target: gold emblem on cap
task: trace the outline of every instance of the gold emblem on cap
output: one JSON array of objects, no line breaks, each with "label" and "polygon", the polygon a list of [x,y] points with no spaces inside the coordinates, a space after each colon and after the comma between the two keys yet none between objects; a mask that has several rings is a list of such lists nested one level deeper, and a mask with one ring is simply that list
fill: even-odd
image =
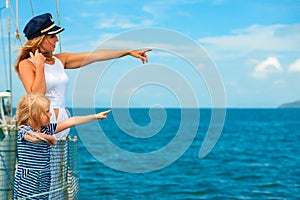
[{"label": "gold emblem on cap", "polygon": [[53,22],[55,21],[51,18],[53,17],[50,17],[51,22]]}]

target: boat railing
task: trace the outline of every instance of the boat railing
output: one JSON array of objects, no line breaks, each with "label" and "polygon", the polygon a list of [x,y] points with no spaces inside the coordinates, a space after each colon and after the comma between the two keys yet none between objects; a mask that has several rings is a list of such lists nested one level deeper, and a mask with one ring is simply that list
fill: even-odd
[{"label": "boat railing", "polygon": [[[80,195],[78,161],[78,140],[76,136],[72,137],[70,136],[58,141],[55,149],[60,152],[51,158],[51,180],[52,182],[49,193],[49,199],[62,199],[74,200],[79,199]],[[0,194],[1,200],[9,200],[13,199],[14,173],[15,175],[16,165],[17,165],[16,160],[17,148],[16,150],[17,131],[12,129],[8,131],[8,133],[3,140],[0,141]],[[33,196],[29,196],[23,199],[36,197],[37,198],[40,196],[46,194],[37,194]]]}]

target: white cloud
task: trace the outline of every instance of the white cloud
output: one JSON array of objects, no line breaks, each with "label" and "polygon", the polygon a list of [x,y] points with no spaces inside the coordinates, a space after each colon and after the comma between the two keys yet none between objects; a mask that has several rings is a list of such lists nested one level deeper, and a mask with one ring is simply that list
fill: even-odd
[{"label": "white cloud", "polygon": [[100,17],[101,21],[100,22],[96,27],[97,28],[105,29],[118,28],[124,29],[135,28],[140,27],[151,26],[155,24],[153,20],[145,19],[134,16],[128,15],[112,14],[108,16],[102,13]]},{"label": "white cloud", "polygon": [[261,62],[256,66],[254,70],[251,74],[252,77],[257,78],[267,78],[269,74],[275,73],[279,73],[283,72],[283,70],[279,61],[276,57],[268,57],[267,59]]},{"label": "white cloud", "polygon": [[288,72],[300,72],[300,59],[297,60],[291,64],[290,65],[288,69]]},{"label": "white cloud", "polygon": [[174,13],[180,16],[190,16],[191,13],[189,12],[184,11],[184,9],[182,9],[182,6],[187,5],[196,5],[200,3],[200,0],[167,0],[163,1],[155,1],[147,2],[147,4],[141,8],[146,13],[150,14],[153,18],[158,19],[168,18],[170,17],[170,13]]},{"label": "white cloud", "polygon": [[300,46],[300,24],[288,25],[284,25],[278,24],[276,25],[265,26],[261,25],[254,25],[247,27],[243,29],[233,30],[231,35],[227,35],[212,37],[208,37],[199,39],[199,42],[204,45],[215,58],[233,58],[246,56],[250,53],[273,52],[283,52],[287,51],[294,52],[299,52]]},{"label": "white cloud", "polygon": [[277,80],[273,82],[274,85],[279,86],[284,86],[286,82],[283,80]]},{"label": "white cloud", "polygon": [[98,26],[97,24],[97,28],[123,28],[121,29],[130,28],[134,28],[138,26],[138,24],[131,22],[121,17],[114,17],[116,18],[112,18],[103,20],[102,21]]}]

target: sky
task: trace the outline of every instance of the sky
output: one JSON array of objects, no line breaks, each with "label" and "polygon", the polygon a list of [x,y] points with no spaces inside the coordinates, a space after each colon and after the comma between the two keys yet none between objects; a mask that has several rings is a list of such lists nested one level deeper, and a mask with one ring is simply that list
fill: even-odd
[{"label": "sky", "polygon": [[[129,56],[110,61],[98,62],[86,67],[74,70],[67,70],[70,80],[67,94],[67,107],[120,107],[124,106],[135,107],[206,107],[251,108],[275,108],[283,103],[300,100],[300,16],[300,0],[205,0],[144,1],[68,0],[58,1],[58,16],[56,6],[56,1],[52,0],[44,1],[32,0],[32,9],[28,0],[19,1],[18,22],[19,29],[22,36],[22,45],[26,41],[22,32],[25,25],[32,16],[32,10],[35,15],[47,12],[51,13],[56,23],[60,20],[60,25],[66,29],[60,35],[60,41],[63,52],[77,53],[99,49],[132,49],[153,48],[148,54],[149,60],[148,64],[143,64],[138,60]],[[6,48],[1,48],[0,90],[6,90],[9,86],[7,79],[9,75],[9,69],[3,67],[9,60],[3,56],[8,54]],[[12,70],[13,78],[13,105],[17,104],[18,100],[25,92],[16,73]],[[2,46],[7,47],[6,16],[12,16],[8,10],[1,9],[1,20],[4,33],[1,29]],[[12,38],[12,63],[15,59],[21,44],[16,39]],[[16,4],[11,1],[15,17],[16,15]],[[12,22],[12,37],[14,34],[15,26]],[[56,53],[60,52],[59,45],[57,45]],[[1,8],[5,5],[1,0]]]}]

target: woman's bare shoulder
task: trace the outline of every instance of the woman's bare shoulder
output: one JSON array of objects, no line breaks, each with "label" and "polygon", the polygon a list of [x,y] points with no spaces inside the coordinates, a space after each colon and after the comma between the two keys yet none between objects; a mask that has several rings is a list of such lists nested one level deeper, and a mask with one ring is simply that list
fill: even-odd
[{"label": "woman's bare shoulder", "polygon": [[28,59],[23,59],[21,62],[20,60],[19,67],[25,68],[23,67],[30,68],[34,69],[35,68],[33,62]]},{"label": "woman's bare shoulder", "polygon": [[27,59],[23,59],[25,60],[20,61],[19,66],[19,73],[20,77],[23,77],[25,74],[25,77],[27,77],[29,73],[30,74],[35,73],[36,69],[35,65],[29,60]]},{"label": "woman's bare shoulder", "polygon": [[65,62],[71,54],[72,53],[65,52],[63,52],[61,53],[53,55],[57,58],[64,64]]}]

